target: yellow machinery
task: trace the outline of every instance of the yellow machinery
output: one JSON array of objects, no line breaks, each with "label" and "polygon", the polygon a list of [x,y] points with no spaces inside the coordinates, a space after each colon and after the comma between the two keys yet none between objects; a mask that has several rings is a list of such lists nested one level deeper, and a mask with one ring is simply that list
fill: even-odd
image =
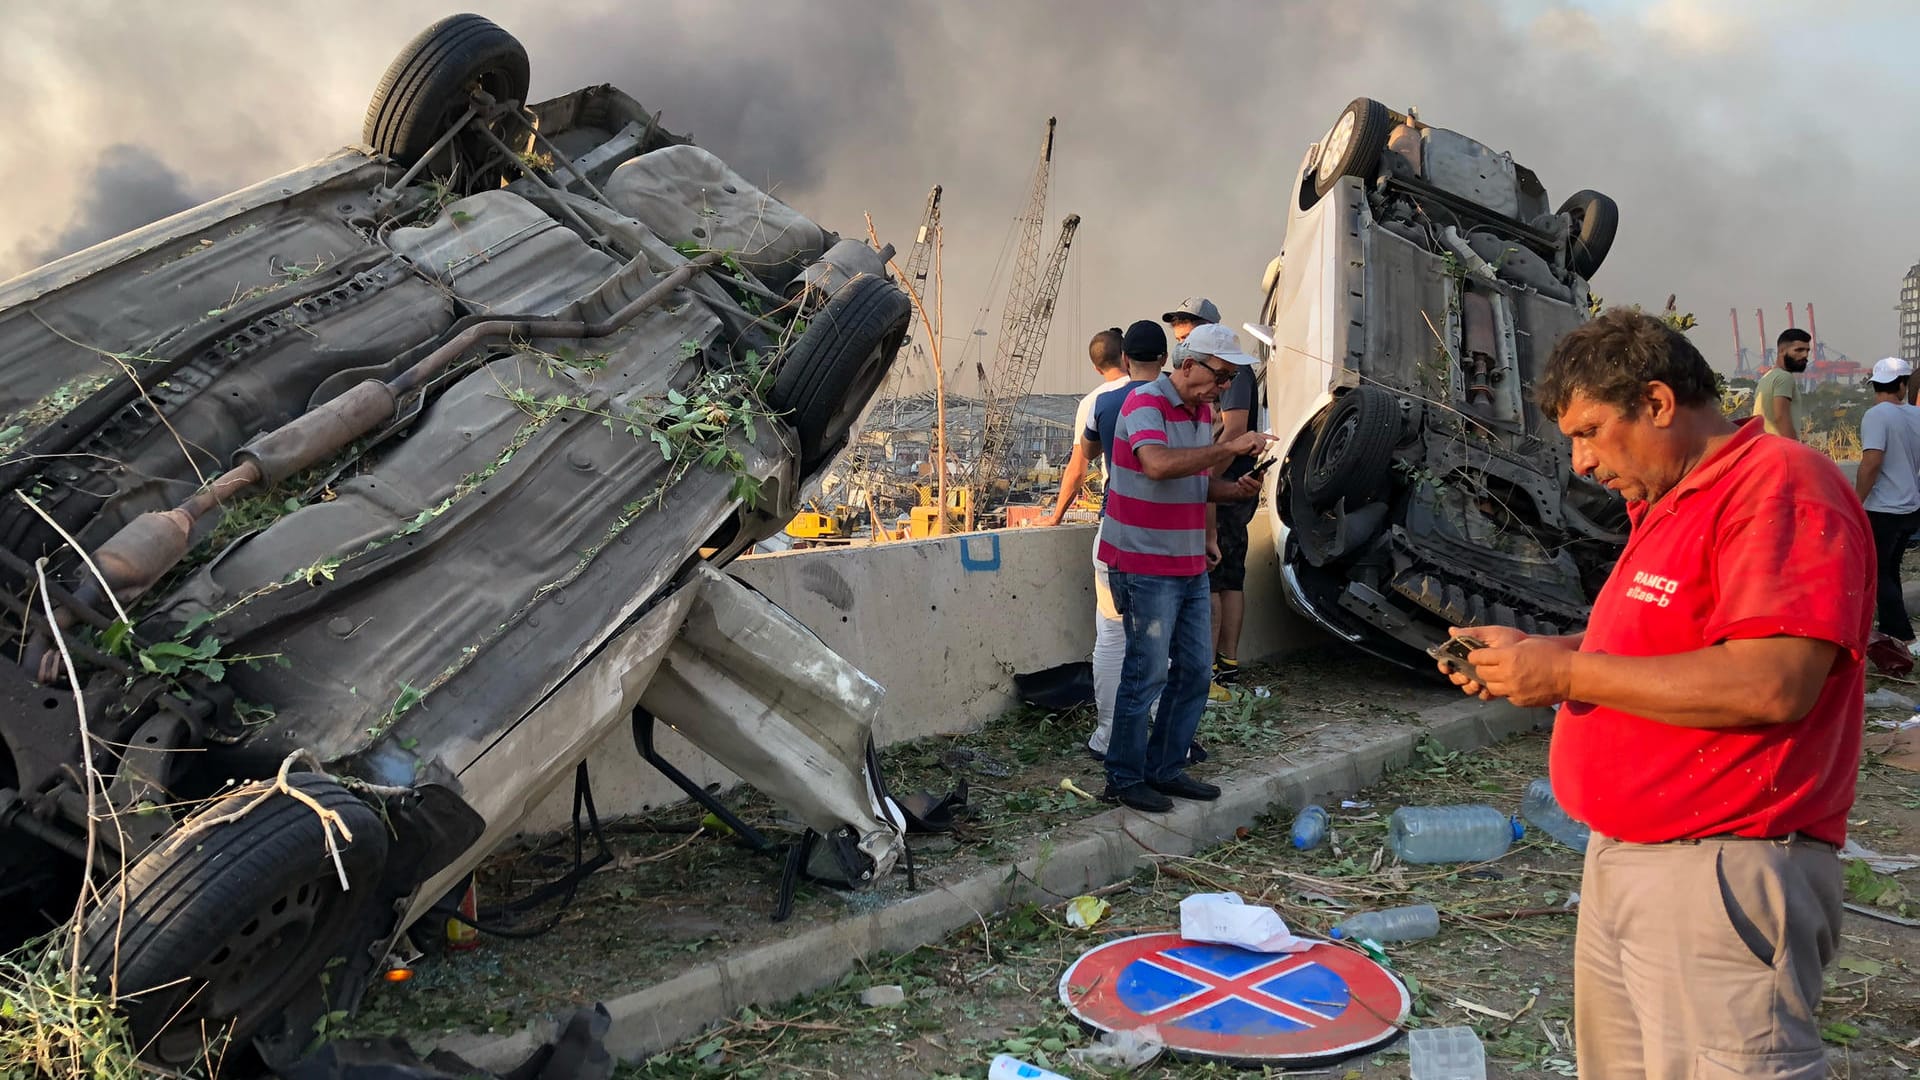
[{"label": "yellow machinery", "polygon": [[814,506],[800,512],[787,524],[786,531],[796,542],[796,546],[847,543],[853,539],[855,523],[853,508],[843,505],[838,505],[825,512]]},{"label": "yellow machinery", "polygon": [[956,484],[949,487],[947,494],[947,529],[939,529],[936,488],[932,485],[915,485],[920,497],[919,503],[910,509],[905,538],[919,539],[938,535],[942,532],[964,531],[970,519],[972,493],[968,488]]}]

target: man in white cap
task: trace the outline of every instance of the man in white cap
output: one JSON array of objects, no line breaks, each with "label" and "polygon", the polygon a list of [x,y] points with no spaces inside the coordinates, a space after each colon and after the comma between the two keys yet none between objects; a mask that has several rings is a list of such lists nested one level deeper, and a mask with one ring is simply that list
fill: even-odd
[{"label": "man in white cap", "polygon": [[[1222,504],[1217,511],[1217,529],[1221,560],[1210,572],[1212,620],[1213,678],[1209,700],[1216,703],[1231,699],[1224,687],[1237,680],[1239,673],[1238,644],[1244,620],[1244,583],[1249,525],[1258,500]],[[1226,359],[1235,355],[1235,379],[1220,396],[1216,411],[1216,440],[1223,443],[1236,439],[1249,430],[1261,430],[1258,384],[1252,366],[1254,359],[1241,350],[1236,333],[1218,322],[1218,309],[1205,298],[1194,298],[1165,316],[1184,348]],[[1250,471],[1256,459],[1243,455],[1228,465],[1221,478],[1234,481]]]},{"label": "man in white cap", "polygon": [[1907,403],[1912,364],[1905,359],[1890,357],[1875,362],[1870,379],[1876,400],[1861,420],[1862,459],[1855,478],[1855,489],[1867,512],[1875,548],[1877,627],[1879,631],[1906,643],[1910,652],[1920,655],[1913,628],[1905,606],[1899,578],[1901,556],[1920,525],[1920,408]]}]

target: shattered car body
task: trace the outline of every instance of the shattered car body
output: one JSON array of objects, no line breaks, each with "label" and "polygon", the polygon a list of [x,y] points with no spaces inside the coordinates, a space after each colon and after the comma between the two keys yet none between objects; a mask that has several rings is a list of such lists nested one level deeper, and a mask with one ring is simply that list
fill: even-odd
[{"label": "shattered car body", "polygon": [[488,20],[464,14],[429,27],[397,57],[369,108],[366,148],[349,150],[0,283],[0,470],[5,472],[0,594],[17,658],[0,682],[0,903],[18,934],[71,912],[89,855],[99,899],[86,926],[87,960],[162,1062],[192,1061],[212,1031],[305,1043],[301,1017],[350,1004],[384,951],[620,725],[666,722],[827,838],[837,875],[855,884],[884,877],[904,851],[901,820],[872,765],[869,738],[882,690],[782,611],[717,568],[782,528],[806,479],[826,465],[886,373],[906,329],[910,300],[884,276],[885,252],[846,242],[758,189],[615,89],[598,86],[526,108],[527,56]]},{"label": "shattered car body", "polygon": [[1616,495],[1570,470],[1568,441],[1534,406],[1528,393],[1559,337],[1589,317],[1589,278],[1604,260],[1618,219],[1613,202],[1597,192],[1581,191],[1554,210],[1534,172],[1473,140],[1361,98],[1308,151],[1289,194],[1285,249],[1263,281],[1268,400],[1275,434],[1287,450],[1286,468],[1271,470],[1269,494],[1287,599],[1299,612],[1343,640],[1392,660],[1426,668],[1425,649],[1445,638],[1448,627],[1496,623],[1548,634],[1579,629],[1625,538],[1624,506]]}]

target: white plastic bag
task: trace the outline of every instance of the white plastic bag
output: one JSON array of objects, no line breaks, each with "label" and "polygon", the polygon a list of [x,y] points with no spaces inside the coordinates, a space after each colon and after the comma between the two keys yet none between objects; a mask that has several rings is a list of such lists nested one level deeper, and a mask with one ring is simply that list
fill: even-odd
[{"label": "white plastic bag", "polygon": [[1237,893],[1194,893],[1181,901],[1181,936],[1190,941],[1225,944],[1265,953],[1296,953],[1312,948],[1314,943],[1294,936],[1278,913],[1271,908],[1247,905]]}]

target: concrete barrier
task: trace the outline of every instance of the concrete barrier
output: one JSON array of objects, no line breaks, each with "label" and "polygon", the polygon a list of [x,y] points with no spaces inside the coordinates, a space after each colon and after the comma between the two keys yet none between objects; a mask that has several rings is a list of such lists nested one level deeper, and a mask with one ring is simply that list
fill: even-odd
[{"label": "concrete barrier", "polygon": [[[877,545],[812,549],[746,557],[733,563],[729,571],[778,604],[889,691],[876,728],[882,746],[925,736],[973,731],[1014,703],[1012,675],[1088,658],[1093,636],[1092,561],[1093,525],[1071,525],[1054,528],[1021,528]],[[1288,608],[1279,591],[1278,568],[1266,514],[1258,514],[1250,530],[1243,660],[1258,660],[1323,640]],[[680,800],[681,793],[639,758],[623,726],[589,756],[597,807],[608,817],[635,813]],[[699,783],[730,786],[737,781],[729,772],[666,729],[656,741],[661,753]],[[528,821],[529,832],[565,828],[571,811],[571,791],[557,790]]]}]

